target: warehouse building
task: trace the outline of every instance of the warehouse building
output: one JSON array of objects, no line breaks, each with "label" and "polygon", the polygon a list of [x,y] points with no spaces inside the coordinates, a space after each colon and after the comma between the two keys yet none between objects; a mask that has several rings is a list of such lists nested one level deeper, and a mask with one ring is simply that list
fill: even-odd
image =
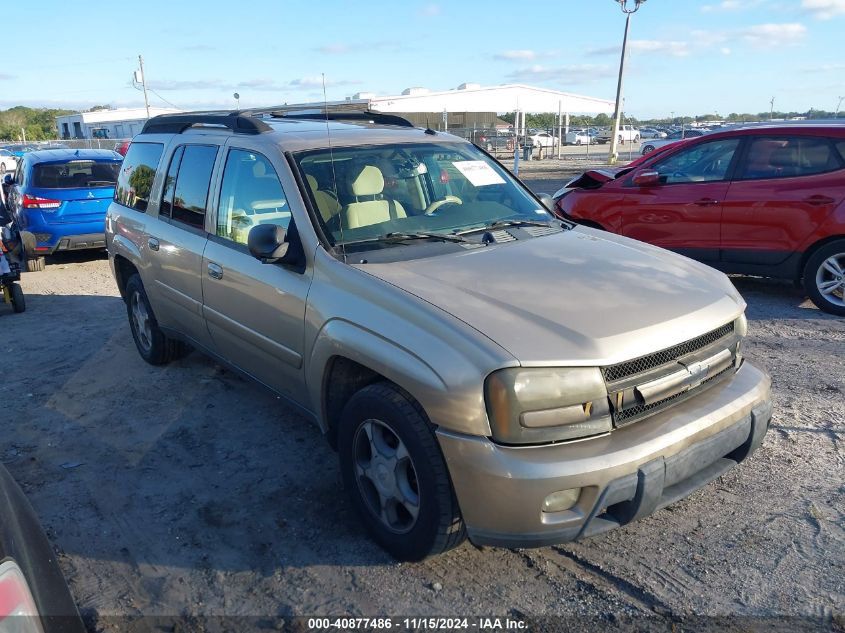
[{"label": "warehouse building", "polygon": [[[60,116],[56,119],[58,137],[62,139],[120,139],[131,138],[140,132],[148,117],[146,108],[118,108],[120,109],[98,110]],[[150,117],[161,114],[176,113],[180,110],[168,108],[149,107],[149,113]]]}]

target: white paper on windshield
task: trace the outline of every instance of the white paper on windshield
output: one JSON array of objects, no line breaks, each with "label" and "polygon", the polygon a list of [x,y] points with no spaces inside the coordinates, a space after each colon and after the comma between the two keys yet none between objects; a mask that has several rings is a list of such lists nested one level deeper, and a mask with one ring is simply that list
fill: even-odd
[{"label": "white paper on windshield", "polygon": [[490,165],[483,161],[460,161],[452,163],[473,186],[477,187],[481,186],[497,184],[503,184],[505,181]]}]

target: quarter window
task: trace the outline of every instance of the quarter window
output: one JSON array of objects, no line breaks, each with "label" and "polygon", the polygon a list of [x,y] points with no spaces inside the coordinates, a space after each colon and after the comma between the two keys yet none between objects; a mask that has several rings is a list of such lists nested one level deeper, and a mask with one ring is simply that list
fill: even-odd
[{"label": "quarter window", "polygon": [[121,205],[144,212],[147,208],[152,187],[156,172],[163,150],[163,145],[156,143],[132,143],[121,165],[116,186],[114,200]]},{"label": "quarter window", "polygon": [[700,143],[680,151],[656,163],[653,168],[658,171],[661,183],[668,184],[705,182],[725,180],[733,157],[739,144],[739,139],[721,139],[708,142]]},{"label": "quarter window", "polygon": [[277,224],[287,229],[291,219],[291,215],[287,200],[277,174],[269,160],[261,154],[247,150],[233,149],[229,151],[224,170],[217,216],[216,235],[246,245],[249,231],[254,226],[260,224]]},{"label": "quarter window", "polygon": [[812,175],[836,170],[844,166],[841,158],[827,139],[814,137],[777,137],[755,138],[751,143],[740,178],[752,179],[781,178]]},{"label": "quarter window", "polygon": [[163,199],[171,218],[176,221],[198,229],[203,229],[212,172],[217,152],[217,146],[187,145],[181,151],[181,156],[176,166],[177,157],[175,153],[168,174],[168,182],[165,186],[165,196],[169,195],[168,191],[172,174],[178,169],[173,188],[172,203],[167,198]]}]

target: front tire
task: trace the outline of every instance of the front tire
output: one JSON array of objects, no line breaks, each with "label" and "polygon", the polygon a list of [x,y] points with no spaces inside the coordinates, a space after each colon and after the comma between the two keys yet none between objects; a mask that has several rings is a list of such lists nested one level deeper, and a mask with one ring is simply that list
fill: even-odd
[{"label": "front tire", "polygon": [[840,316],[845,316],[845,240],[836,240],[817,249],[808,259],[803,273],[804,286],[807,293],[820,310]]},{"label": "front tire", "polygon": [[654,151],[655,147],[651,145],[646,145],[642,150],[642,155],[645,155],[650,153]]},{"label": "front tire", "polygon": [[420,406],[406,393],[391,383],[380,382],[365,387],[356,393],[345,406],[341,419],[338,437],[341,473],[352,502],[372,537],[397,560],[416,561],[442,553],[459,545],[465,538],[465,531],[447,469],[430,424]]},{"label": "front tire", "polygon": [[20,285],[16,283],[12,283],[10,286],[11,303],[15,313],[21,313],[25,311],[26,307],[24,294]]},{"label": "front tire", "polygon": [[169,338],[159,328],[145,291],[143,284],[139,275],[134,273],[127,283],[125,292],[127,311],[132,335],[139,353],[144,360],[153,365],[163,365],[182,357],[190,351],[189,347],[180,341]]}]

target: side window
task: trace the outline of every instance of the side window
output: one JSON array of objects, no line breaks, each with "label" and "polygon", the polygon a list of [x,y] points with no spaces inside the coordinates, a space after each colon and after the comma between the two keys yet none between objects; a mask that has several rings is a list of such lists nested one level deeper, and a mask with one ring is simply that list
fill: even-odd
[{"label": "side window", "polygon": [[277,224],[287,229],[290,222],[291,214],[286,198],[277,174],[269,160],[261,154],[252,151],[239,149],[231,149],[228,154],[224,170],[217,216],[216,235],[243,244],[247,244],[247,236],[252,227],[259,224]]},{"label": "side window", "polygon": [[184,150],[184,146],[179,146],[174,153],[171,159],[166,178],[161,202],[159,209],[159,216],[172,218],[172,210],[173,196],[175,188],[176,178],[179,168]]},{"label": "side window", "polygon": [[114,196],[114,200],[121,205],[143,212],[147,209],[149,198],[156,172],[163,150],[163,145],[158,143],[148,143],[138,142],[131,145],[121,165]]},{"label": "side window", "polygon": [[172,204],[170,208],[170,216],[173,220],[195,228],[203,229],[211,177],[218,147],[202,145],[186,145],[182,152],[174,187]]},{"label": "side window", "polygon": [[725,179],[732,159],[739,144],[739,139],[722,139],[698,144],[694,146],[684,149],[656,163],[653,167],[659,173],[661,183],[670,184],[721,181]]},{"label": "side window", "polygon": [[826,138],[799,136],[794,137],[766,137],[752,139],[740,177],[744,179],[756,179],[781,178],[812,175],[836,170],[843,166],[843,161]]},{"label": "side window", "polygon": [[839,141],[836,143],[836,147],[843,162],[844,164],[845,162],[845,141]]}]

